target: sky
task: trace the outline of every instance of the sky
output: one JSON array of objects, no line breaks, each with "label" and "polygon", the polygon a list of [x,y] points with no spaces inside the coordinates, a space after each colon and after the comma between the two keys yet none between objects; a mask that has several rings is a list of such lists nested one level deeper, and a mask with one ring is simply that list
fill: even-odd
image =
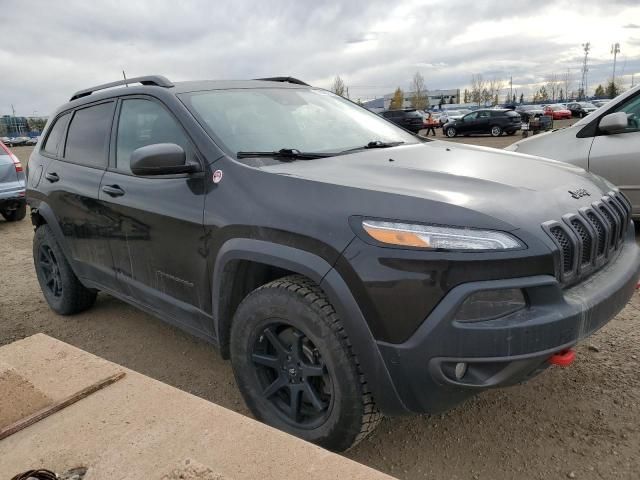
[{"label": "sky", "polygon": [[588,90],[612,76],[613,64],[612,43],[621,43],[615,74],[627,89],[631,84],[631,75],[636,73],[635,84],[640,83],[640,0],[525,1],[463,0],[342,0],[234,0],[109,1],[53,0],[0,0],[0,115],[12,113],[12,104],[17,116],[47,115],[80,89],[122,78],[122,69],[129,77],[160,73],[173,81],[207,79],[243,79],[285,75],[295,76],[317,87],[330,88],[337,74],[346,82],[352,99],[371,99],[391,92],[398,86],[408,91],[414,72],[422,73],[427,89],[468,88],[472,74],[482,74],[485,79],[513,80],[513,88],[528,97],[552,75],[570,74],[570,91],[579,89],[584,42],[590,42]]}]

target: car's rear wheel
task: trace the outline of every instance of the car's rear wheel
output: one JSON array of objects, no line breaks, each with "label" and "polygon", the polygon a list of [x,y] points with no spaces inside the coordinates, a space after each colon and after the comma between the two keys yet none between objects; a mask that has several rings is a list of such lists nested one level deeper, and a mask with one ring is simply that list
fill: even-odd
[{"label": "car's rear wheel", "polygon": [[256,418],[272,426],[327,448],[338,451],[346,450],[367,436],[377,425],[381,419],[337,314],[320,288],[305,277],[294,275],[271,282],[248,295],[238,308],[233,320],[230,343],[231,359],[236,380],[244,399]]},{"label": "car's rear wheel", "polygon": [[455,128],[453,127],[448,127],[445,132],[447,137],[451,138],[455,137],[457,133]]},{"label": "car's rear wheel", "polygon": [[9,222],[20,221],[24,219],[26,215],[26,204],[22,203],[15,209],[2,212],[2,216]]},{"label": "car's rear wheel", "polygon": [[499,137],[502,133],[502,129],[500,126],[494,125],[493,127],[492,125],[490,132],[492,137]]},{"label": "car's rear wheel", "polygon": [[78,279],[71,268],[61,248],[55,238],[49,226],[45,224],[38,227],[34,235],[33,248],[33,255],[37,278],[44,296],[51,309],[57,313],[63,315],[75,314],[87,309],[93,305],[96,299],[97,292],[84,286]]}]

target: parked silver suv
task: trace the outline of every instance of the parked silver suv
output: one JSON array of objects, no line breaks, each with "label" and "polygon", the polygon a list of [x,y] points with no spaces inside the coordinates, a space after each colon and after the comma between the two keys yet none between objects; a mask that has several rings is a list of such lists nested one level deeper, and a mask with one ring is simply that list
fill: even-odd
[{"label": "parked silver suv", "polygon": [[640,146],[640,85],[619,96],[586,117],[569,127],[525,139],[509,146],[507,150],[549,158],[573,164],[600,175],[616,185],[623,191],[633,205],[633,217],[640,218],[640,170],[639,166]]},{"label": "parked silver suv", "polygon": [[8,221],[18,221],[23,219],[26,214],[25,185],[25,176],[22,165],[18,158],[0,140],[0,214]]}]

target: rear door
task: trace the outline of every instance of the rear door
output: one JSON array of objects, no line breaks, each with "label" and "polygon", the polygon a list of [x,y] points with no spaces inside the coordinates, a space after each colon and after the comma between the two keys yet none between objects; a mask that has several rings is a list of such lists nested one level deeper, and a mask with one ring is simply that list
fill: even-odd
[{"label": "rear door", "polygon": [[99,185],[107,164],[109,140],[115,105],[115,101],[107,101],[80,108],[57,119],[44,143],[40,154],[50,158],[38,187],[55,215],[63,235],[63,239],[75,271],[79,277],[94,281],[107,287],[115,287],[116,283],[105,227],[111,221],[98,203]]},{"label": "rear door", "polygon": [[137,96],[121,98],[116,115],[117,119],[112,142],[112,152],[109,168],[103,178],[99,195],[100,203],[111,219],[109,240],[114,261],[114,271],[123,292],[140,303],[170,317],[182,326],[207,334],[212,333],[212,324],[205,312],[210,309],[210,285],[205,254],[206,239],[203,224],[205,189],[204,173],[138,177],[130,171],[130,156],[133,151],[144,146],[161,143],[175,143],[185,150],[188,161],[200,158],[192,142],[180,124],[164,105],[151,97]]},{"label": "rear door", "polygon": [[640,92],[625,101],[616,108],[606,113],[625,112],[628,117],[628,126],[624,132],[612,134],[605,134],[601,132],[597,132],[592,144],[589,156],[589,170],[607,179],[616,185],[627,195],[633,206],[633,214],[636,216],[640,215]]}]

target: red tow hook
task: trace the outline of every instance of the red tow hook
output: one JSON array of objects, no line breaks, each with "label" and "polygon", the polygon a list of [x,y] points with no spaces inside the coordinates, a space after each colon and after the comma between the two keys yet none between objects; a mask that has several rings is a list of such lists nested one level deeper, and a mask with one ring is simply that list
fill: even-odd
[{"label": "red tow hook", "polygon": [[566,367],[572,364],[575,359],[575,351],[572,349],[565,349],[551,356],[548,361],[550,364],[555,365],[562,367]]}]

